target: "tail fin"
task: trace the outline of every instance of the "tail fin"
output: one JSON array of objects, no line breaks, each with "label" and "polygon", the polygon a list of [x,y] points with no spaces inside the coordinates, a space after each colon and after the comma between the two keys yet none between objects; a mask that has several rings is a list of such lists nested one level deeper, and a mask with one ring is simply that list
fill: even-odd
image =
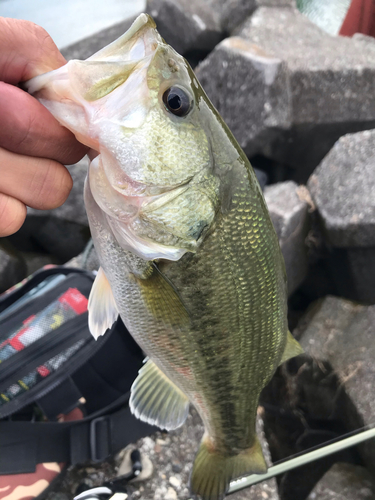
[{"label": "tail fin", "polygon": [[202,500],[222,500],[227,492],[229,488],[230,481],[248,474],[255,473],[265,473],[267,468],[258,437],[251,448],[246,449],[235,455],[225,455],[218,452],[211,446],[207,438],[203,438],[194,463],[190,481],[191,494],[195,495],[199,495]]}]

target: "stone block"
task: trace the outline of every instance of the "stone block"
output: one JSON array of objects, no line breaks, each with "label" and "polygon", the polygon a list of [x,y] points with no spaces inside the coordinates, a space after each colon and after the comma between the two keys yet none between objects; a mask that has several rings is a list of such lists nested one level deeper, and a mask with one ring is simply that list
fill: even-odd
[{"label": "stone block", "polygon": [[375,92],[375,44],[364,44],[362,40],[331,36],[320,29],[294,8],[263,6],[256,9],[252,15],[234,31],[233,36],[222,41],[197,68],[197,75],[209,97],[217,108],[248,156],[258,154],[293,167],[293,179],[303,183],[341,135],[375,127],[375,102],[372,98]]},{"label": "stone block", "polygon": [[371,130],[343,136],[336,143],[311,176],[308,182],[308,188],[321,218],[328,242],[335,247],[375,247],[375,130]]},{"label": "stone block", "polygon": [[[346,396],[341,398],[340,418],[347,429],[355,430],[366,425],[374,424],[375,414],[375,306],[364,306],[336,297],[328,296],[315,307],[309,321],[304,323],[298,330],[299,341],[306,353],[319,363],[329,363],[339,380],[340,388]],[[358,446],[363,463],[375,474],[375,440],[370,440]]]},{"label": "stone block", "polygon": [[265,198],[270,214],[274,226],[279,239],[280,247],[284,257],[288,280],[288,291],[289,295],[294,292],[307,276],[308,268],[308,248],[305,242],[310,226],[309,209],[309,205],[303,195],[305,187],[299,186],[294,181],[290,181],[271,185],[266,187],[264,192]]},{"label": "stone block", "polygon": [[334,146],[311,176],[308,182],[308,187],[320,218],[321,223],[326,240],[331,249],[330,267],[339,293],[345,297],[367,303],[375,303],[375,144],[375,130],[342,136]]},{"label": "stone block", "polygon": [[365,468],[346,463],[337,463],[330,469],[318,483],[308,497],[307,500],[350,500],[354,499],[359,500],[375,500],[375,486],[374,479]]},{"label": "stone block", "polygon": [[185,55],[193,51],[208,52],[213,49],[218,42],[223,38],[221,25],[220,10],[220,3],[214,0],[208,0],[204,2],[200,0],[148,0],[146,10],[153,18],[157,24],[157,28],[163,38],[179,53]]}]

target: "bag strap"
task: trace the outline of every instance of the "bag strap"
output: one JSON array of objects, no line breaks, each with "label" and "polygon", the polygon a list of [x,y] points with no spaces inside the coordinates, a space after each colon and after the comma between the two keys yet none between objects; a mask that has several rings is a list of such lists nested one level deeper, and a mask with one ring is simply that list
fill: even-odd
[{"label": "bag strap", "polygon": [[158,429],[136,419],[131,413],[128,403],[130,393],[128,392],[115,402],[96,413],[81,420],[60,423],[46,422],[0,421],[0,474],[17,474],[34,472],[37,464],[47,462],[67,462],[72,465],[90,460],[98,462],[119,451],[130,443],[137,441],[140,437],[150,434]]}]

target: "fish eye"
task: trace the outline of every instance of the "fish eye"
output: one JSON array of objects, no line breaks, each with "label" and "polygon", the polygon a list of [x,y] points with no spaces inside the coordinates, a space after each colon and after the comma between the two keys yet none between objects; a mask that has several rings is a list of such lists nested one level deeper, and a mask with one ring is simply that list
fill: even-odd
[{"label": "fish eye", "polygon": [[168,111],[177,116],[182,117],[186,116],[189,112],[191,108],[191,99],[187,92],[180,87],[172,86],[164,92],[162,99],[163,99],[164,104]]}]

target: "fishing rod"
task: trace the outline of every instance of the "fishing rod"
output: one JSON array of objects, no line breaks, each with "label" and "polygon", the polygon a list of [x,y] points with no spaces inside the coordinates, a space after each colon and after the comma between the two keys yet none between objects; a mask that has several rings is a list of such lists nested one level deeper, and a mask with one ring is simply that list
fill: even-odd
[{"label": "fishing rod", "polygon": [[368,425],[365,429],[355,434],[327,445],[311,451],[303,453],[290,459],[281,462],[269,467],[267,472],[263,474],[252,474],[231,482],[228,495],[274,477],[280,474],[287,472],[314,461],[356,445],[375,437],[375,426],[372,426],[369,430]]}]

